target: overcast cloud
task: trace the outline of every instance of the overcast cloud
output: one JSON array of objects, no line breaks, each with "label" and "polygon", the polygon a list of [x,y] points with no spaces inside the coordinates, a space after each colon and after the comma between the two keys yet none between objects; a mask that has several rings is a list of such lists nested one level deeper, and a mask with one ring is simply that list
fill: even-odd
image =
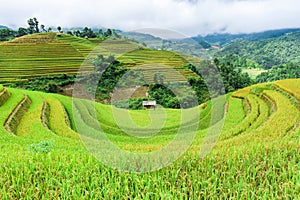
[{"label": "overcast cloud", "polygon": [[295,27],[300,27],[300,0],[193,0],[49,0],[45,1],[41,0],[29,0],[25,1],[9,0],[0,0],[1,5],[0,20],[0,24],[12,27],[27,26],[26,22],[29,17],[37,17],[39,21],[47,26],[77,27],[79,26],[102,27],[108,27],[127,31],[144,28],[157,28],[174,30],[189,36],[217,32],[243,33],[254,32],[271,29]]}]

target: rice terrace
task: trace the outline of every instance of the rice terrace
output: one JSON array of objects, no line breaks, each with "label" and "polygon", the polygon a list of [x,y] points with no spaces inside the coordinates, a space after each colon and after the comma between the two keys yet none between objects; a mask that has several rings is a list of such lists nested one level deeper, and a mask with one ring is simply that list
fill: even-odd
[{"label": "rice terrace", "polygon": [[[85,28],[64,30],[60,27],[50,29],[39,28],[37,18],[27,20],[29,28],[14,30],[6,27],[0,28],[0,144],[0,199],[300,199],[300,59],[265,67],[263,60],[254,60],[232,53],[232,48],[238,48],[242,40],[252,43],[276,44],[273,48],[283,48],[280,37],[299,37],[300,30],[285,30],[249,34],[222,44],[225,38],[215,34],[205,38],[194,38],[195,44],[182,40],[162,39],[142,33],[138,36],[144,40],[161,41],[162,48],[149,48],[148,44],[118,30]],[[208,56],[204,58],[178,51],[178,47],[192,46]],[[143,106],[143,101],[156,102],[147,109]],[[275,50],[265,55],[269,64]],[[250,76],[246,72],[251,70],[258,72]]]}]

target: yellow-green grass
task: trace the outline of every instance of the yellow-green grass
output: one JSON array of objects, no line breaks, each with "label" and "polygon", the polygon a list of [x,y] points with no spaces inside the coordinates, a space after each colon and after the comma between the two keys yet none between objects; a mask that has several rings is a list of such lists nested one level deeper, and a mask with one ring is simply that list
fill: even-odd
[{"label": "yellow-green grass", "polygon": [[[169,51],[159,50],[141,49],[139,50],[131,51],[121,56],[119,59],[128,65],[134,68],[139,68],[144,69],[146,74],[146,72],[153,76],[152,73],[159,72],[165,75],[166,80],[172,77],[176,76],[175,80],[182,81],[186,80],[187,77],[196,75],[193,72],[183,67],[189,63],[189,62],[185,57]],[[175,69],[178,73],[179,71],[178,76],[174,69]],[[166,70],[169,68],[173,69],[173,70]],[[167,73],[163,73],[165,70]],[[170,81],[175,81],[171,79]]]},{"label": "yellow-green grass", "polygon": [[100,44],[94,50],[91,55],[92,57],[98,54],[102,54],[107,56],[111,55],[115,55],[117,59],[124,63],[127,67],[132,68],[137,68],[144,69],[146,75],[150,76],[149,80],[153,81],[153,74],[157,72],[163,73],[165,76],[166,80],[171,82],[175,81],[185,81],[187,77],[192,76],[197,76],[190,70],[183,67],[189,63],[190,63],[190,56],[181,55],[173,52],[162,50],[153,50],[142,47],[138,44],[134,42],[122,39],[120,40],[113,40],[109,39],[99,43]]},{"label": "yellow-green grass", "polygon": [[265,90],[264,95],[268,96],[276,105],[277,109],[263,124],[262,126],[257,129],[251,130],[249,135],[247,130],[244,134],[239,135],[228,140],[220,143],[220,148],[225,148],[229,146],[235,146],[252,145],[257,144],[270,146],[269,145],[275,144],[284,138],[291,134],[290,132],[298,122],[300,115],[299,110],[294,106],[292,102],[279,92],[272,90]]},{"label": "yellow-green grass", "polygon": [[[65,118],[65,109],[74,130],[75,121],[77,129],[86,131],[79,136],[87,142],[97,139],[103,139],[98,130],[91,127],[88,120],[92,119],[104,125],[118,129],[110,106],[95,103],[96,113],[93,113],[92,103],[86,100],[76,101],[77,109],[72,110],[72,99],[55,94],[47,94],[14,89],[7,89],[12,94],[0,108],[0,131],[1,135],[0,142],[1,151],[0,164],[0,197],[4,199],[53,199],[57,198],[96,199],[199,199],[263,199],[297,199],[300,193],[299,160],[300,148],[298,131],[289,132],[300,116],[299,111],[288,98],[271,88],[262,92],[276,104],[277,110],[263,124],[257,122],[262,121],[267,115],[261,117],[262,112],[268,111],[264,101],[257,96],[249,93],[242,98],[249,98],[253,110],[253,104],[258,104],[260,114],[251,126],[262,124],[254,130],[246,129],[243,133],[225,140],[220,140],[208,155],[202,159],[198,153],[207,130],[199,128],[190,149],[175,162],[164,168],[156,171],[144,173],[129,173],[116,170],[97,161],[76,138],[69,138],[61,132],[68,128]],[[167,121],[162,133],[151,139],[134,138],[125,134],[115,134],[113,130],[104,133],[111,141],[122,149],[140,152],[147,152],[161,149],[173,139],[176,133],[163,134],[179,125],[180,111],[176,110],[166,109]],[[17,137],[13,137],[3,128],[3,124],[11,112],[23,98],[24,93],[32,99],[31,107],[23,117],[18,127]],[[243,107],[242,99],[230,97],[223,131],[221,137],[235,126],[239,126],[247,117]],[[144,111],[127,111],[133,120],[143,128],[150,122],[151,110]],[[224,107],[222,101],[208,102],[205,109],[197,108],[200,112],[200,120],[205,120],[213,106]],[[41,117],[45,100],[50,107],[49,116],[50,130],[43,125]],[[42,142],[49,142],[53,144],[49,153],[31,151],[31,145],[38,146]],[[187,125],[195,120],[192,116],[182,121]],[[77,111],[86,116],[72,115]],[[93,151],[102,146],[96,145]],[[222,122],[217,120],[215,126]]]},{"label": "yellow-green grass", "polygon": [[248,132],[252,130],[255,130],[260,127],[267,121],[269,116],[270,116],[271,112],[267,103],[262,99],[256,96],[255,97],[259,107],[258,109],[259,113],[257,114],[259,114],[255,121],[253,122],[248,130]]},{"label": "yellow-green grass", "polygon": [[28,111],[22,118],[18,126],[16,133],[17,136],[29,137],[38,138],[43,138],[48,139],[53,137],[54,133],[44,126],[41,119],[43,108],[44,99],[37,93],[27,92],[28,97],[30,98],[32,102]]},{"label": "yellow-green grass", "polygon": [[244,132],[251,127],[251,126],[259,116],[259,105],[258,103],[255,95],[254,95],[251,94],[246,97],[246,101],[249,103],[250,107],[250,113],[245,117],[241,123],[240,123],[227,133],[225,135],[221,135],[225,138],[224,139],[232,137],[240,134]]},{"label": "yellow-green grass", "polygon": [[59,100],[49,97],[50,98],[46,98],[46,101],[49,106],[49,127],[52,131],[58,135],[65,136],[63,137],[77,138],[78,136],[78,134],[74,131],[71,129],[70,125],[69,118],[65,110],[65,109],[59,101]]},{"label": "yellow-green grass", "polygon": [[2,88],[2,90],[0,90],[0,106],[5,103],[10,96],[10,94],[7,90],[6,88]]},{"label": "yellow-green grass", "polygon": [[6,137],[9,135],[10,135],[4,127],[6,122],[9,117],[11,113],[17,106],[22,100],[23,98],[23,94],[20,92],[16,93],[12,93],[11,90],[12,89],[7,90],[11,93],[11,95],[0,107],[0,111],[1,115],[0,116],[0,121],[1,127],[0,125],[1,134],[1,138]]},{"label": "yellow-green grass", "polygon": [[244,88],[236,91],[232,93],[232,96],[238,98],[243,98],[247,97],[247,96],[251,91],[252,89],[256,88],[260,88],[265,89],[270,85],[272,84],[270,83],[263,83],[259,84],[255,84]]},{"label": "yellow-green grass", "polygon": [[[59,41],[55,33],[41,33],[22,37],[11,41],[0,44],[0,49],[1,53],[0,58],[0,68],[1,72],[0,77],[0,81],[9,81],[40,76],[56,75],[62,73],[73,74],[77,74],[80,67],[84,60],[86,55],[82,52],[80,50],[87,48],[87,44],[82,44],[82,47],[77,41],[75,47],[69,42],[73,41]],[[90,43],[89,50],[90,52],[96,44]],[[93,67],[86,67],[86,70],[91,70]]]},{"label": "yellow-green grass", "polygon": [[92,42],[89,40],[77,37],[75,37],[68,35],[62,34],[61,37],[57,37],[56,39],[61,42],[64,42],[69,44],[83,55],[85,56],[89,55],[94,48],[99,44],[96,44],[102,42],[100,41],[95,42],[97,43]]},{"label": "yellow-green grass", "polygon": [[267,132],[275,134],[282,134],[283,137],[289,130],[291,130],[298,121],[300,116],[299,110],[295,107],[296,106],[281,94],[278,92],[271,90],[267,90],[263,92],[271,99],[276,103],[277,110],[271,117],[264,127],[265,128],[264,133],[268,135]]},{"label": "yellow-green grass", "polygon": [[[87,72],[94,69],[91,60],[97,55],[102,54],[106,56],[115,55],[117,59],[125,63],[128,68],[132,67],[145,68],[144,64],[149,66],[145,70],[149,72],[147,78],[153,82],[153,73],[160,72],[165,75],[165,82],[185,81],[188,76],[196,76],[193,72],[183,67],[190,62],[182,56],[172,52],[166,51],[160,51],[141,48],[139,44],[134,42],[123,39],[113,40],[109,39],[104,41],[96,40],[92,41],[64,34],[62,34],[58,37],[56,33],[39,33],[25,36],[6,42],[0,44],[0,68],[1,72],[0,77],[0,82],[11,82],[41,76],[58,75],[62,73],[71,74],[77,74],[79,69],[83,72]],[[164,66],[157,67],[157,63]],[[173,70],[167,70],[168,68]]]},{"label": "yellow-green grass", "polygon": [[9,116],[5,122],[4,126],[7,131],[13,135],[15,135],[19,124],[22,118],[26,113],[31,105],[31,100],[25,93],[23,97],[23,98],[19,103],[14,109]]},{"label": "yellow-green grass", "polygon": [[284,80],[276,81],[274,84],[284,90],[291,94],[299,100],[300,100],[300,83],[299,79],[286,79],[288,80]]},{"label": "yellow-green grass", "polygon": [[234,127],[243,120],[246,116],[243,105],[243,100],[242,100],[238,98],[230,97],[228,101],[226,118],[225,119],[224,127],[223,129],[224,131],[232,129]]}]

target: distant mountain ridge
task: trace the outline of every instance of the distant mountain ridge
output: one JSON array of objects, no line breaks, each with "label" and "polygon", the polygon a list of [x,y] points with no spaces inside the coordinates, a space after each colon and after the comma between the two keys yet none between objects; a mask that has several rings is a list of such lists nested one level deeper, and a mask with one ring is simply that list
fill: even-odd
[{"label": "distant mountain ridge", "polygon": [[[121,35],[145,44],[150,48],[155,49],[162,49],[189,54],[203,58],[206,58],[210,56],[222,56],[226,54],[235,54],[255,61],[269,69],[271,66],[293,61],[298,61],[298,55],[300,47],[295,46],[298,42],[299,38],[295,35],[300,32],[300,28],[285,28],[287,29],[270,30],[261,32],[245,34],[239,34],[221,33],[211,34],[204,36],[197,36],[189,38],[173,40],[175,39],[164,39],[148,34],[129,32],[121,32]],[[296,42],[293,42],[288,39],[289,37],[292,41],[291,37],[295,37]],[[289,42],[283,42],[286,38]],[[293,34],[289,36],[285,35]],[[280,43],[279,47],[277,43]],[[222,47],[219,50],[218,47]]]},{"label": "distant mountain ridge", "polygon": [[253,33],[245,34],[235,34],[225,33],[221,34],[219,33],[211,34],[204,36],[199,36],[193,37],[191,38],[195,40],[198,41],[204,40],[212,44],[214,44],[222,46],[233,42],[237,40],[243,39],[249,41],[256,41],[265,39],[276,38],[285,35],[285,34],[300,31],[300,28],[290,28],[286,29],[270,30],[266,31]]},{"label": "distant mountain ridge", "polygon": [[0,29],[7,29],[9,27],[2,25],[0,25]]},{"label": "distant mountain ridge", "polygon": [[252,40],[240,39],[230,43],[226,45],[219,51],[214,54],[214,56],[222,56],[232,54],[238,55],[238,56],[252,60],[262,65],[267,69],[277,65],[285,64],[291,62],[300,63],[300,30],[296,31],[287,33],[277,37],[271,37],[264,39],[256,40]]}]

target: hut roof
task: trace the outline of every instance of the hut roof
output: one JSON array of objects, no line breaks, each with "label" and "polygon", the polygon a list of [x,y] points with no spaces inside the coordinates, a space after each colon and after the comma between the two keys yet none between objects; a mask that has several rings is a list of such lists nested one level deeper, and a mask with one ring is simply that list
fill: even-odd
[{"label": "hut roof", "polygon": [[156,105],[156,101],[155,100],[153,101],[143,101],[143,106],[155,106]]}]

